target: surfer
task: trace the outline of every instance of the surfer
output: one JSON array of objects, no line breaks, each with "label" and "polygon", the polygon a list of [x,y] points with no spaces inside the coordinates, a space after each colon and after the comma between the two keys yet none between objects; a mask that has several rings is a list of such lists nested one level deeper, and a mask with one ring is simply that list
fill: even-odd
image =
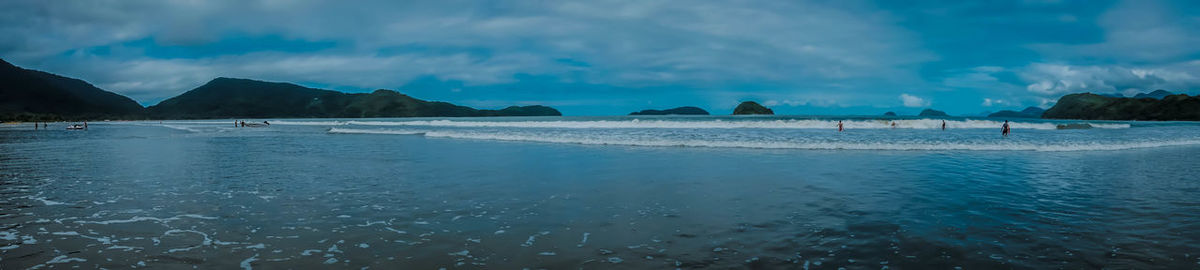
[{"label": "surfer", "polygon": [[1007,137],[1009,134],[1010,130],[1010,126],[1007,119],[1005,121],[1002,127],[1002,136]]},{"label": "surfer", "polygon": [[271,124],[267,121],[263,121],[264,124],[269,126]]},{"label": "surfer", "polygon": [[843,124],[841,120],[839,120],[838,125],[838,131],[840,132],[844,131],[844,129]]},{"label": "surfer", "polygon": [[894,121],[892,121],[891,124],[891,128],[894,129],[897,127],[897,123]]},{"label": "surfer", "polygon": [[946,130],[947,125],[945,121],[943,119],[942,121],[942,130]]}]

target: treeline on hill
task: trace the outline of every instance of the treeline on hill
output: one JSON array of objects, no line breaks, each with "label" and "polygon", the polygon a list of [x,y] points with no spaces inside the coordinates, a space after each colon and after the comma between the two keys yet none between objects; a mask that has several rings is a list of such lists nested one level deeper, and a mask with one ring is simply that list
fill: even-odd
[{"label": "treeline on hill", "polygon": [[0,59],[0,121],[142,120],[153,119],[277,118],[352,118],[375,117],[461,117],[484,116],[560,116],[560,112],[553,108],[544,106],[512,106],[498,110],[483,110],[442,102],[420,100],[395,91],[382,89],[369,93],[348,93],[303,87],[295,84],[268,82],[245,79],[217,78],[199,87],[146,108],[127,97],[98,88],[84,81],[34,70],[23,69]]},{"label": "treeline on hill", "polygon": [[1200,96],[1189,96],[1185,94],[1167,95],[1158,98],[1154,96],[1147,96],[1130,98],[1105,96],[1087,93],[1065,95],[1052,107],[1042,114],[1042,118],[1059,119],[1108,120],[1146,120],[1169,121],[1200,121]]}]

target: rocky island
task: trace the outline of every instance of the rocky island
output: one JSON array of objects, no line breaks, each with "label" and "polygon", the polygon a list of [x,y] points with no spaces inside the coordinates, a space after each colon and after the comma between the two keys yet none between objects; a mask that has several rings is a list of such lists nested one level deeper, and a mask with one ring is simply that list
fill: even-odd
[{"label": "rocky island", "polygon": [[732,114],[735,115],[772,115],[774,114],[773,110],[763,106],[756,102],[752,101],[745,101],[738,105],[734,110]]},{"label": "rocky island", "polygon": [[942,111],[931,109],[925,109],[918,114],[918,116],[923,117],[945,117],[949,116],[949,115]]}]

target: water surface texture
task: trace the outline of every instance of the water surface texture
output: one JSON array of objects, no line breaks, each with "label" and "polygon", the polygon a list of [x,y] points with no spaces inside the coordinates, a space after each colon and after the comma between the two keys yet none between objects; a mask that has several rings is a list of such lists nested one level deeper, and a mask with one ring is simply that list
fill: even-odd
[{"label": "water surface texture", "polygon": [[[1011,137],[1001,138],[997,120],[947,119],[948,130],[941,130],[941,119],[792,117],[557,117],[525,118],[272,120],[269,128],[234,128],[232,121],[92,122],[88,131],[32,130],[32,125],[0,125],[0,269],[51,268],[310,268],[314,266],[381,269],[562,268],[669,269],[715,268],[900,269],[951,268],[1200,268],[1200,124],[1168,122],[1094,122],[1016,120]],[[1063,123],[1088,123],[1093,129],[1057,130]],[[845,120],[847,132],[836,132],[836,121]]]}]

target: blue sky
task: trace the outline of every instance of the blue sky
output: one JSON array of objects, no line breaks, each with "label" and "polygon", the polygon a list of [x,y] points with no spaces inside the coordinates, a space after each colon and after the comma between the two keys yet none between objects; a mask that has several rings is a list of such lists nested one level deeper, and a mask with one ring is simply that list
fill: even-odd
[{"label": "blue sky", "polygon": [[698,106],[725,115],[742,100],[756,100],[783,114],[879,114],[890,110],[909,115],[928,107],[962,115],[1035,106],[1049,107],[1061,95],[1076,92],[1122,93],[1127,95],[1159,89],[1196,94],[1200,88],[1200,1],[851,1],[353,1],[168,1],[57,1],[11,0],[0,2],[0,56],[16,65],[76,77],[150,105],[198,86],[217,76],[292,82],[307,86],[362,93],[380,88],[395,89],[416,97],[486,108],[533,104],[551,105],[570,115],[611,115],[651,108]]}]

